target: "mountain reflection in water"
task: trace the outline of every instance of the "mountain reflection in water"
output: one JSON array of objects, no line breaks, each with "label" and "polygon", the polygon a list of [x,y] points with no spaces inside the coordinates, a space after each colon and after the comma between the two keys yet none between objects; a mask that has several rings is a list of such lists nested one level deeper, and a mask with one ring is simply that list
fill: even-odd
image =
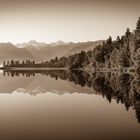
[{"label": "mountain reflection in water", "polygon": [[[8,133],[10,138],[15,134],[14,138],[18,135],[23,137],[33,139],[39,139],[43,138],[48,139],[74,139],[83,140],[92,139],[94,138],[98,140],[105,139],[125,139],[129,140],[135,139],[139,139],[140,135],[139,132],[140,124],[140,76],[136,74],[120,73],[88,73],[83,71],[47,70],[4,70],[0,75],[0,105],[1,117],[0,121],[2,124],[0,128],[1,132],[0,133],[4,132]],[[13,122],[16,122],[14,129],[11,131],[10,127]],[[22,126],[24,131],[20,132],[18,130],[22,129]],[[16,112],[20,112],[18,116]],[[34,124],[29,126],[31,122]],[[8,120],[5,118],[10,117]],[[9,130],[6,129],[10,126]],[[57,96],[62,95],[64,96]]]},{"label": "mountain reflection in water", "polygon": [[[7,76],[15,78],[20,76],[28,78],[29,76],[32,80],[32,77],[34,77],[39,74],[43,76],[50,76],[50,77],[55,79],[56,80],[60,79],[72,82],[76,85],[80,85],[80,87],[84,87],[86,87],[84,91],[83,88],[81,88],[81,91],[79,89],[78,92],[86,92],[88,94],[93,94],[95,93],[101,95],[108,100],[109,103],[111,103],[112,99],[116,100],[117,103],[121,102],[125,107],[127,111],[128,111],[131,106],[135,111],[138,122],[139,124],[140,122],[140,79],[139,75],[133,75],[121,73],[122,74],[114,73],[87,73],[83,71],[79,71],[77,70],[73,71],[57,70],[4,70],[3,73],[4,77],[8,77]],[[32,94],[35,93],[37,94],[41,92],[46,92],[50,90],[50,89],[42,87],[40,88],[34,90],[35,88],[28,89],[28,93]],[[8,92],[12,92],[17,89],[22,87],[21,85],[17,85],[20,87],[15,87],[13,90]],[[44,81],[40,81],[38,78],[37,80],[42,83],[40,84],[43,86]],[[69,89],[63,89],[63,90],[62,94],[64,93]],[[52,90],[57,92],[57,88],[53,90],[53,87]],[[73,93],[75,91],[74,90],[72,91],[67,91]],[[27,92],[25,91],[23,87],[23,92]],[[15,84],[19,84],[18,81],[17,83],[13,83]],[[24,79],[28,81],[30,79]],[[86,90],[89,88],[91,90]],[[61,89],[58,89],[58,93],[59,91]],[[23,83],[22,81],[21,84]],[[50,84],[52,83],[47,83]],[[94,92],[91,91],[93,90]],[[5,91],[0,91],[3,92]],[[63,84],[62,87],[63,88]]]}]

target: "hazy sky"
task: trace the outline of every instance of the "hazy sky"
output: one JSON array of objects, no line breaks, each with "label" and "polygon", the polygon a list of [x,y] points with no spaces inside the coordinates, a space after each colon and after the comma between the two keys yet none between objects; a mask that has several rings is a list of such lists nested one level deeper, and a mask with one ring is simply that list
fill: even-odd
[{"label": "hazy sky", "polygon": [[0,0],[0,42],[10,42],[14,43],[21,42],[25,42],[31,40],[36,40],[42,42],[52,42],[60,40],[67,41],[67,42],[71,41],[75,42],[84,41],[100,40],[108,38],[111,35],[114,39],[118,35],[123,35],[123,34],[128,26],[132,30],[135,28],[136,22],[140,14],[140,0]]}]

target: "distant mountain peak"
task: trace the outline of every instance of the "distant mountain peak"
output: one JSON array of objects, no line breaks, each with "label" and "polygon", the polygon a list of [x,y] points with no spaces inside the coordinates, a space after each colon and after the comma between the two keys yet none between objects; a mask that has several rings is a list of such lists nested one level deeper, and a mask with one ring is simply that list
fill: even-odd
[{"label": "distant mountain peak", "polygon": [[28,46],[32,46],[36,48],[37,49],[39,49],[39,46],[42,46],[42,43],[40,43],[34,40],[32,40],[27,43]]},{"label": "distant mountain peak", "polygon": [[52,46],[64,45],[69,44],[61,40],[59,40],[59,41],[51,43],[49,44]]},{"label": "distant mountain peak", "polygon": [[28,44],[35,45],[40,43],[35,40],[32,40],[26,43]]},{"label": "distant mountain peak", "polygon": [[31,41],[24,43],[19,43],[15,45],[20,48],[29,47],[33,47],[39,50],[41,46],[42,47],[46,47],[49,46],[50,47],[54,47],[62,45],[66,45],[70,43],[63,42],[65,41],[60,40],[56,42],[48,43],[48,44],[44,42],[38,42],[35,40],[31,40]]},{"label": "distant mountain peak", "polygon": [[26,43],[20,43],[15,45],[20,48],[29,47],[33,47],[39,50],[39,48],[43,46],[47,46],[47,44],[46,43],[38,42],[36,40],[32,40]]}]

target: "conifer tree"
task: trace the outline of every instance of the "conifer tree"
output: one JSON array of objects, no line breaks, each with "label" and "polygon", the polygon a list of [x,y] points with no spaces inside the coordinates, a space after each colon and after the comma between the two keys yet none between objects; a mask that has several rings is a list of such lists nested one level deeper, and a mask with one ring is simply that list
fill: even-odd
[{"label": "conifer tree", "polygon": [[140,33],[140,16],[137,22],[136,29],[136,31],[139,31]]}]

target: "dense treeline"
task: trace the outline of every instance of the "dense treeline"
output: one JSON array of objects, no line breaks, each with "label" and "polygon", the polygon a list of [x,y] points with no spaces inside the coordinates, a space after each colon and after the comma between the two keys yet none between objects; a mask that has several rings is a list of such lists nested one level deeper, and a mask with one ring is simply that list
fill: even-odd
[{"label": "dense treeline", "polygon": [[12,61],[10,61],[5,62],[4,60],[3,64],[4,68],[9,67],[45,67],[45,63],[41,62],[42,63],[37,63],[34,61],[27,60],[25,61],[20,62],[19,60],[10,60]]},{"label": "dense treeline", "polygon": [[68,57],[62,57],[58,59],[57,56],[55,59],[51,59],[50,61],[45,62],[45,64],[49,67],[60,67],[58,68],[62,67],[61,68],[63,67],[72,68],[70,69],[75,68],[79,68],[83,67],[83,64],[86,63],[87,55],[86,57],[86,52],[82,51],[79,53],[77,53],[73,55],[71,55]]},{"label": "dense treeline", "polygon": [[119,68],[136,67],[140,65],[140,53],[139,55],[140,47],[140,17],[137,23],[136,29],[133,33],[127,28],[125,35],[121,37],[118,36],[116,40],[114,41],[113,42],[111,37],[110,37],[104,42],[100,45],[96,47],[92,50],[86,52],[82,51],[73,55],[71,55],[68,57],[64,57],[52,59],[49,61],[45,62],[45,64],[49,67],[60,67],[77,68],[89,67],[89,68],[93,67],[100,68]]}]

